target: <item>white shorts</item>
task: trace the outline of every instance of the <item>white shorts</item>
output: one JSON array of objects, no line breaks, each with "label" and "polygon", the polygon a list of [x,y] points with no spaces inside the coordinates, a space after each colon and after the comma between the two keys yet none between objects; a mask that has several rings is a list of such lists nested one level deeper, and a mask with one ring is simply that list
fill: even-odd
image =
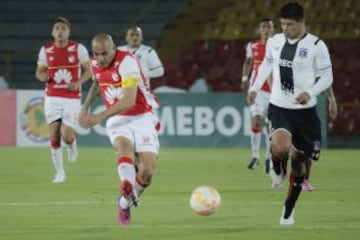
[{"label": "white shorts", "polygon": [[65,98],[59,97],[54,97],[46,96],[45,99],[44,108],[46,120],[48,124],[49,124],[57,120],[61,119],[64,124],[68,126],[73,128],[77,128],[79,126],[78,119],[81,109],[81,103],[80,99]]},{"label": "white shorts", "polygon": [[269,92],[259,91],[255,99],[255,103],[250,106],[250,110],[252,118],[253,117],[259,115],[264,118],[267,118],[267,114],[269,105],[270,94]]},{"label": "white shorts", "polygon": [[159,146],[158,135],[155,127],[158,121],[157,117],[152,113],[146,113],[141,115],[133,116],[123,116],[117,115],[109,118],[106,123],[106,131],[109,138],[112,144],[113,144],[116,138],[121,136],[126,138],[130,140],[134,147],[136,153],[143,152],[150,152],[158,154]]}]

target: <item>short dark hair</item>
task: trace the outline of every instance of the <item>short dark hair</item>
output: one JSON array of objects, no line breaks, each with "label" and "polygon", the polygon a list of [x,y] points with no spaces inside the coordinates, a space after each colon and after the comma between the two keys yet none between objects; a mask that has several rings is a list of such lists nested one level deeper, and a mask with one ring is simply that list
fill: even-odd
[{"label": "short dark hair", "polygon": [[301,5],[296,2],[291,2],[284,5],[283,6],[280,11],[280,17],[286,19],[290,19],[297,20],[304,19],[304,9]]},{"label": "short dark hair", "polygon": [[274,25],[273,21],[269,18],[262,18],[262,20],[261,18],[259,22],[258,20],[258,26],[262,25],[260,24],[263,23],[268,23],[272,25]]},{"label": "short dark hair", "polygon": [[272,23],[272,20],[269,18],[264,18],[260,19],[261,20],[257,23],[267,22],[268,23]]},{"label": "short dark hair", "polygon": [[67,28],[71,28],[71,24],[69,20],[67,18],[60,16],[58,17],[53,21],[53,25],[60,22],[65,24],[69,27]]}]

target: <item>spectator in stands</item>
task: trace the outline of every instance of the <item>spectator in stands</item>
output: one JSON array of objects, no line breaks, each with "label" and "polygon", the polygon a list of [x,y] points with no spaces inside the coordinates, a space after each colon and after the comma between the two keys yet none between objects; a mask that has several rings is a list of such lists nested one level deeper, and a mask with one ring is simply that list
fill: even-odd
[{"label": "spectator in stands", "polygon": [[64,182],[66,177],[63,165],[63,155],[61,145],[61,138],[68,147],[68,160],[75,161],[78,157],[78,153],[76,141],[75,129],[78,125],[78,118],[81,108],[81,85],[91,77],[91,73],[88,52],[84,45],[75,41],[69,40],[71,25],[69,21],[63,17],[59,17],[54,20],[52,30],[52,36],[55,40],[41,47],[38,58],[38,62],[36,72],[36,78],[40,81],[46,83],[45,104],[44,108],[46,119],[50,129],[50,140],[51,156],[56,172],[53,182],[58,183]]},{"label": "spectator in stands", "polygon": [[[265,55],[265,46],[268,38],[272,36],[274,29],[274,24],[270,18],[264,18],[259,21],[258,29],[257,30],[261,38],[259,39],[248,43],[246,49],[246,57],[242,68],[243,72],[242,81],[242,86],[243,90],[247,90],[248,84],[253,85],[257,76],[259,67]],[[250,134],[252,157],[248,165],[248,169],[255,169],[259,162],[259,155],[261,143],[261,138],[263,127],[263,122],[267,122],[267,112],[269,103],[270,91],[270,87],[269,83],[271,79],[269,78],[263,85],[260,92],[258,94],[254,104],[250,104],[251,120],[251,129]],[[265,173],[268,174],[270,166],[269,148],[270,144],[267,128],[264,132],[265,136],[266,149],[265,162]],[[251,70],[250,82],[248,78]]]},{"label": "spectator in stands", "polygon": [[3,76],[0,76],[0,89],[8,89],[8,84],[6,80]]},{"label": "spectator in stands", "polygon": [[207,81],[206,77],[204,73],[200,71],[195,81],[190,87],[188,91],[192,93],[206,93],[210,91],[210,89],[207,83]]},{"label": "spectator in stands", "polygon": [[126,50],[130,51],[137,56],[139,60],[145,76],[147,84],[150,90],[150,79],[160,77],[164,75],[164,68],[160,59],[156,51],[152,47],[142,44],[143,38],[142,29],[138,26],[130,26],[127,30],[125,39],[128,45],[120,46],[117,48],[121,50]]},{"label": "spectator in stands", "polygon": [[[119,224],[124,225],[130,224],[131,220],[130,211],[130,206],[138,206],[138,199],[146,187],[150,185],[155,168],[159,147],[156,127],[158,121],[152,110],[157,104],[153,96],[145,85],[144,76],[136,58],[132,53],[116,49],[111,36],[107,34],[97,34],[92,41],[92,49],[94,56],[92,63],[92,70],[95,76],[95,80],[84,103],[82,112],[80,116],[80,123],[83,127],[88,128],[99,123],[103,120],[106,120],[106,129],[112,145],[118,154],[117,158],[118,164],[118,174],[121,181],[120,188],[121,194],[118,201],[119,219]],[[88,110],[95,97],[101,93],[106,109],[100,113],[89,115]],[[134,165],[135,154],[138,155],[139,160],[137,164],[138,170],[136,173]]]},{"label": "spectator in stands", "polygon": [[[284,168],[289,157],[291,158],[291,170],[289,187],[279,224],[284,225],[291,225],[295,223],[294,215],[296,202],[301,192],[303,183],[306,173],[306,164],[309,158],[315,161],[319,159],[321,144],[321,124],[315,109],[317,102],[316,96],[331,86],[333,81],[332,64],[326,44],[317,37],[307,32],[305,27],[304,8],[296,2],[284,4],[280,11],[280,21],[283,33],[277,34],[268,40],[266,47],[265,58],[260,67],[257,79],[248,94],[248,102],[254,103],[257,93],[272,71],[272,88],[268,113],[271,129],[271,155],[273,166],[269,172],[274,184],[281,185],[286,177],[286,168]],[[321,77],[316,81],[317,76]]]}]

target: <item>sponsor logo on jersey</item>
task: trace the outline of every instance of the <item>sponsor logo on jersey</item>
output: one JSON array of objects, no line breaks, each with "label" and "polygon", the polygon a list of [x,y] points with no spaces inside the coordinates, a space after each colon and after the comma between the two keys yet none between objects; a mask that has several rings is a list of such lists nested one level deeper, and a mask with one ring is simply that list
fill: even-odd
[{"label": "sponsor logo on jersey", "polygon": [[72,52],[76,51],[76,45],[72,45],[67,48],[68,52]]},{"label": "sponsor logo on jersey", "polygon": [[54,51],[53,52],[54,47],[52,47],[54,46],[50,47],[45,50],[47,54],[48,53],[53,53]]},{"label": "sponsor logo on jersey", "polygon": [[63,80],[66,83],[70,83],[72,79],[72,75],[71,74],[68,70],[64,69],[58,69],[60,70],[56,71],[54,77],[54,81],[58,84],[60,84]]},{"label": "sponsor logo on jersey", "polygon": [[114,101],[118,99],[121,97],[122,93],[122,92],[121,88],[107,87],[105,91],[105,97],[107,102],[111,105],[112,105],[116,102]]},{"label": "sponsor logo on jersey", "polygon": [[292,61],[285,59],[279,59],[279,65],[283,67],[286,67],[291,68],[292,66]]}]

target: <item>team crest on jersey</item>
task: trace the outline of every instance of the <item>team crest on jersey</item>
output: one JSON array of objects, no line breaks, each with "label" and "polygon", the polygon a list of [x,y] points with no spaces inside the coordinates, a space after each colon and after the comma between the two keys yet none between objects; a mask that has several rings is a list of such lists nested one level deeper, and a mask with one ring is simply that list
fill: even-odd
[{"label": "team crest on jersey", "polygon": [[116,73],[112,73],[112,79],[115,81],[119,81],[119,75]]},{"label": "team crest on jersey", "polygon": [[143,136],[143,145],[148,145],[150,142],[150,137],[148,136]]},{"label": "team crest on jersey", "polygon": [[55,72],[54,79],[54,81],[58,84],[59,84],[63,81],[65,81],[65,83],[70,83],[72,79],[72,75],[71,74],[68,70],[64,69],[59,69],[59,70]]},{"label": "team crest on jersey", "polygon": [[54,61],[54,57],[52,56],[50,56],[49,59],[49,61]]},{"label": "team crest on jersey", "polygon": [[300,48],[299,52],[299,56],[302,58],[307,58],[308,54],[308,49],[304,48]]},{"label": "team crest on jersey", "polygon": [[74,63],[75,61],[75,57],[72,55],[70,55],[68,59],[68,60],[70,63]]}]

